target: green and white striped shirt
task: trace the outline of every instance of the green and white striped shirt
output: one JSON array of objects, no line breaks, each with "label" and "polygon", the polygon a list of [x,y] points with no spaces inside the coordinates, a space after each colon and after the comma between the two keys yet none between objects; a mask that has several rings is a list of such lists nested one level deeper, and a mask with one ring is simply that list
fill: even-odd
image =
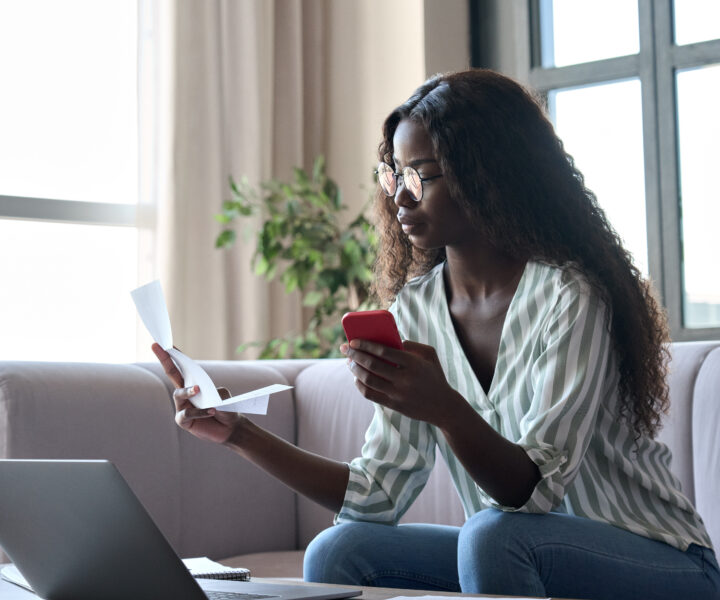
[{"label": "green and white striped shirt", "polygon": [[475,375],[456,335],[447,304],[442,264],[405,285],[391,308],[403,338],[431,345],[436,350],[448,381],[498,433],[523,447],[539,469],[541,478],[525,505],[517,509],[499,505],[474,482],[436,428],[376,404],[361,456],[350,463],[350,479],[338,521],[397,522],[421,491],[434,464],[436,446],[447,463],[467,517],[487,507],[531,513],[564,512],[605,522],[685,550],[690,543],[713,547],[701,519],[688,499],[680,491],[680,483],[669,469],[671,454],[666,445],[644,436],[635,442],[634,432],[619,415],[618,371],[607,323],[607,309],[579,272],[529,261],[508,310],[502,332],[493,380],[487,396]]}]

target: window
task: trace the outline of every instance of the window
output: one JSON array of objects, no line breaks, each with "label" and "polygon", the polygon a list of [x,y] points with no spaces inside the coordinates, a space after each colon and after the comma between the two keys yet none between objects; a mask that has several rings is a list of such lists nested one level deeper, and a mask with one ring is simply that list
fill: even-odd
[{"label": "window", "polygon": [[636,265],[653,280],[668,311],[673,340],[720,338],[720,273],[716,265],[720,252],[720,144],[720,110],[716,107],[720,91],[720,0],[534,0],[505,3],[500,0],[471,0],[473,65],[496,68],[522,80],[545,96],[556,130],[634,258]]},{"label": "window", "polygon": [[136,360],[136,319],[129,291],[138,284],[138,230],[136,223],[138,204],[138,3],[126,0],[27,0],[0,3],[0,80],[4,83],[0,101],[0,280],[0,359],[116,362]]}]

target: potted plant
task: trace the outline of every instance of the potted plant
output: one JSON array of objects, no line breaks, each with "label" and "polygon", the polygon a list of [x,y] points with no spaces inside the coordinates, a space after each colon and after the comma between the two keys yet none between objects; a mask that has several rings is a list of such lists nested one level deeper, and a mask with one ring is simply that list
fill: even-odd
[{"label": "potted plant", "polygon": [[338,346],[344,338],[340,320],[344,312],[376,308],[369,291],[377,244],[376,235],[363,211],[346,226],[342,226],[339,217],[347,208],[342,202],[339,187],[326,173],[324,157],[315,159],[311,175],[301,168],[295,168],[293,180],[288,182],[271,179],[253,187],[244,176],[239,182],[230,179],[232,198],[224,203],[223,212],[215,217],[225,227],[216,239],[216,248],[231,247],[237,238],[236,227],[240,219],[259,214],[263,222],[256,235],[253,262],[255,273],[269,281],[279,277],[288,293],[298,290],[303,305],[312,310],[306,330],[266,341],[246,343],[239,347],[238,352],[250,346],[262,346],[260,358],[314,358],[339,356]]}]

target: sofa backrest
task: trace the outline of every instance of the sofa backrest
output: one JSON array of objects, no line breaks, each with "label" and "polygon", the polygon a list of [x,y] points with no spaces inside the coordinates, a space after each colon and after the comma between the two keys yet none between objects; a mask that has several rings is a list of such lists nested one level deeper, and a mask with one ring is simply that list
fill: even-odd
[{"label": "sofa backrest", "polygon": [[[348,461],[358,456],[363,444],[365,432],[373,414],[373,406],[360,393],[354,385],[354,379],[343,359],[320,361],[300,373],[296,381],[296,395],[298,434],[297,441],[298,445],[313,452],[339,460]],[[440,456],[428,484],[404,517],[403,521],[461,524],[464,520],[463,511],[452,484],[448,470]],[[305,547],[318,532],[332,524],[333,513],[302,497],[298,501],[298,529],[300,546]]]},{"label": "sofa backrest", "polygon": [[[284,485],[224,447],[200,440],[176,426],[173,417],[174,409],[169,399],[173,388],[157,363],[139,365],[163,384],[169,412],[166,416],[177,435],[177,452],[170,461],[178,469],[177,482],[179,493],[173,504],[180,517],[180,525],[174,532],[176,551],[183,556],[206,556],[220,558],[246,553],[293,549],[297,544],[297,515],[295,494]],[[280,361],[274,366],[264,361],[203,361],[202,365],[214,381],[238,394],[276,383],[289,383],[289,379],[307,365],[309,361]],[[285,439],[294,440],[296,435],[294,398],[292,389],[273,395],[266,414],[253,417],[260,425]],[[276,368],[284,365],[285,375]]]},{"label": "sofa backrest", "polygon": [[[115,365],[71,363],[43,363],[0,361],[0,458],[26,458],[109,459],[115,463],[179,554],[186,556],[206,555],[217,559],[243,553],[304,548],[316,533],[332,523],[332,513],[306,500],[224,448],[201,441],[174,426],[170,384],[157,364]],[[288,383],[296,388],[272,397],[267,415],[252,417],[261,425],[307,449],[344,461],[358,455],[373,408],[360,394],[343,360],[313,361],[223,361],[202,363],[214,381],[239,393],[274,383]],[[716,433],[720,424],[720,342],[674,343],[670,379],[672,409],[660,437],[674,452],[673,470],[679,476],[686,494],[695,502],[716,545],[720,548],[720,438]],[[465,518],[444,462],[439,456],[430,480],[403,520],[460,525]]]}]

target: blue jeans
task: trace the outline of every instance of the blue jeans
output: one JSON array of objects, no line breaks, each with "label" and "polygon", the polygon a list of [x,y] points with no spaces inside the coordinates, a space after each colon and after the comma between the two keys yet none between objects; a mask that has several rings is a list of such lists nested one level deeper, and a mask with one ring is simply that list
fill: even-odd
[{"label": "blue jeans", "polygon": [[310,544],[305,554],[304,575],[306,581],[472,593],[623,600],[628,599],[720,599],[720,572],[713,550],[693,544],[684,552],[664,543],[646,538],[607,524],[571,515],[552,513],[546,515],[508,513],[487,508],[471,517],[462,528],[438,525],[412,524],[393,526],[363,522],[340,524],[323,531]]}]

